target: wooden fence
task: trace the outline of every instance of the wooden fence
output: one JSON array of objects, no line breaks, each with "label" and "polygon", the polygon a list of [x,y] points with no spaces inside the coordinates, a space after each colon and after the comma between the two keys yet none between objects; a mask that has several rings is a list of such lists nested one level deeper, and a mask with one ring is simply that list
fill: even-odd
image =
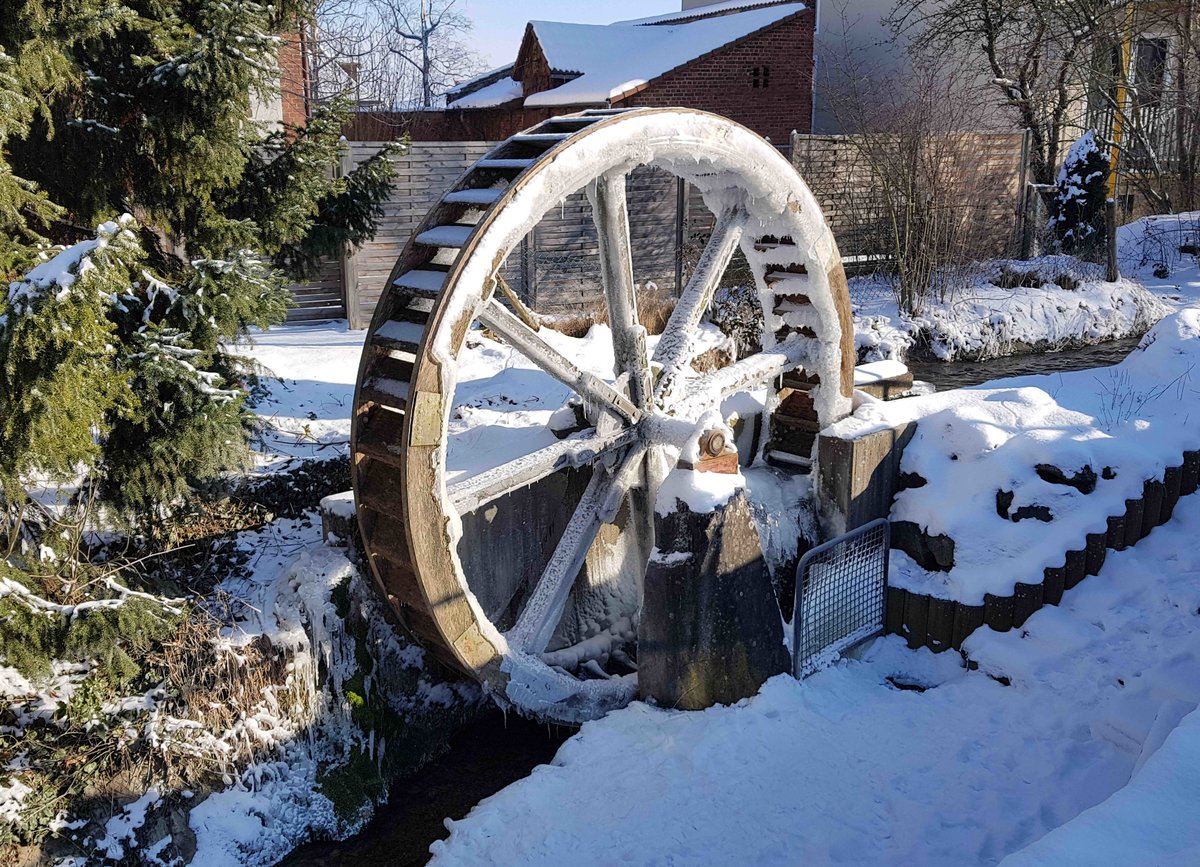
[{"label": "wooden fence", "polygon": [[[320,280],[293,288],[298,305],[290,321],[347,317],[352,328],[366,327],[395,261],[425,214],[467,168],[493,146],[494,142],[415,142],[406,153],[395,158],[397,180],[375,239],[322,270]],[[563,313],[594,305],[599,278],[595,232],[585,196],[580,191],[550,210],[504,265],[504,276],[525,300],[541,313]],[[844,256],[869,258],[886,252],[887,205],[861,140],[845,136],[795,136],[791,143],[792,160],[820,201]],[[662,290],[675,293],[714,218],[696,192],[663,171],[645,167],[632,173],[629,191],[631,232],[635,254],[635,279],[643,285],[652,281]],[[952,169],[974,204],[969,218],[975,222],[982,238],[991,244],[986,255],[1012,254],[1019,234],[1018,194],[1023,182],[1022,134],[978,134],[957,138]],[[352,142],[341,169],[346,173],[379,150],[382,143]]]}]

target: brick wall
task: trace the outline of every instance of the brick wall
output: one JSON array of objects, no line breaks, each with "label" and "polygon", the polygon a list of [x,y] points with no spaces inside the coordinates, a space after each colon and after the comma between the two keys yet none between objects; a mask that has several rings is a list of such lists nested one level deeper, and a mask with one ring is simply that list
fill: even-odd
[{"label": "brick wall", "polygon": [[[771,27],[716,50],[654,80],[643,90],[613,104],[622,107],[649,106],[683,106],[717,113],[736,121],[769,138],[777,145],[788,145],[791,130],[808,133],[811,122],[814,12],[810,9],[783,20]],[[769,79],[764,84],[763,67],[769,68]],[[758,67],[757,86],[754,71]]]},{"label": "brick wall", "polygon": [[299,33],[292,33],[284,36],[278,54],[278,60],[281,70],[281,81],[283,121],[288,126],[303,126],[307,120],[306,75],[304,55],[301,46]]},{"label": "brick wall", "polygon": [[550,89],[553,85],[552,72],[549,63],[538,41],[527,33],[526,38],[512,74],[513,79],[522,83],[523,95],[527,96]]},{"label": "brick wall", "polygon": [[[814,14],[811,8],[703,56],[656,79],[632,95],[613,101],[615,107],[687,107],[721,114],[743,124],[781,146],[787,146],[791,131],[810,132],[811,124]],[[399,113],[364,113],[357,115],[345,132],[352,141],[384,141],[410,134],[413,141],[445,141],[502,140],[553,115],[569,113],[589,106],[525,109],[519,99],[495,108]],[[536,42],[522,51],[522,69],[513,73],[522,77],[526,95],[546,89],[551,72]]]},{"label": "brick wall", "polygon": [[505,105],[483,109],[454,109],[400,113],[357,112],[343,132],[350,141],[382,142],[398,139],[408,134],[413,142],[496,141],[503,140],[552,116],[570,112],[571,108],[535,109],[524,109],[518,99]]}]

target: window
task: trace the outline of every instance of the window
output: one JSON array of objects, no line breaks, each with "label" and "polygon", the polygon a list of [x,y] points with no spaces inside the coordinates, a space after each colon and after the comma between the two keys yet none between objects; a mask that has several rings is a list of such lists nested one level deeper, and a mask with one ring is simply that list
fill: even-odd
[{"label": "window", "polygon": [[1168,40],[1164,38],[1140,38],[1136,45],[1134,84],[1137,90],[1137,102],[1139,106],[1148,108],[1160,106],[1165,92],[1168,51]]},{"label": "window", "polygon": [[751,80],[753,88],[765,88],[769,87],[770,77],[770,67],[767,65],[751,67]]}]

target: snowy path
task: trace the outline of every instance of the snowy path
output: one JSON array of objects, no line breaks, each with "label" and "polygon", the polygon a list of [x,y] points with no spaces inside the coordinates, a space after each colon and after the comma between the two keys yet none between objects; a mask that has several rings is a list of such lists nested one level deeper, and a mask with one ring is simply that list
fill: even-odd
[{"label": "snowy path", "polygon": [[[585,727],[560,750],[555,762],[480,804],[467,818],[453,824],[450,840],[434,845],[436,865],[783,864],[995,864],[1122,788],[1200,698],[1200,553],[1191,542],[1200,531],[1200,500],[1183,500],[1174,520],[1131,551],[1110,554],[1102,573],[1069,593],[1062,607],[1040,610],[1020,631],[974,635],[969,647],[984,669],[967,673],[952,654],[911,653],[893,638],[877,641],[859,661],[846,661],[800,684],[777,677],[752,701],[699,713],[670,713],[638,704]],[[1187,846],[1200,844],[1200,796],[1193,790],[1168,821]],[[1176,753],[1195,753],[1200,727],[1193,719],[1167,742]],[[922,693],[889,687],[887,676],[936,687]],[[1100,807],[1123,815],[1120,798]],[[1160,773],[1162,762],[1150,762],[1145,772]]]}]

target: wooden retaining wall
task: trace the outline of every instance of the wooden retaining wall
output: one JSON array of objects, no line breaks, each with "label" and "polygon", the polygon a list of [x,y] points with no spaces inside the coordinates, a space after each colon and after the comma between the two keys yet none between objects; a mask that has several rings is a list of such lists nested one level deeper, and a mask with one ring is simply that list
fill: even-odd
[{"label": "wooden retaining wall", "polygon": [[1180,465],[1167,467],[1162,478],[1146,480],[1141,498],[1125,500],[1125,512],[1108,518],[1106,531],[1088,534],[1079,548],[1066,551],[1062,565],[1045,568],[1041,577],[1028,583],[1016,582],[1013,594],[1005,596],[986,595],[984,604],[972,605],[916,593],[897,587],[887,588],[885,632],[905,637],[910,648],[928,647],[935,652],[961,648],[964,641],[973,631],[985,625],[999,632],[1021,627],[1032,614],[1045,605],[1059,605],[1066,591],[1078,585],[1086,576],[1098,574],[1106,558],[1107,550],[1124,550],[1149,535],[1152,530],[1170,520],[1181,497],[1195,494],[1200,484],[1200,451],[1186,451]]}]

